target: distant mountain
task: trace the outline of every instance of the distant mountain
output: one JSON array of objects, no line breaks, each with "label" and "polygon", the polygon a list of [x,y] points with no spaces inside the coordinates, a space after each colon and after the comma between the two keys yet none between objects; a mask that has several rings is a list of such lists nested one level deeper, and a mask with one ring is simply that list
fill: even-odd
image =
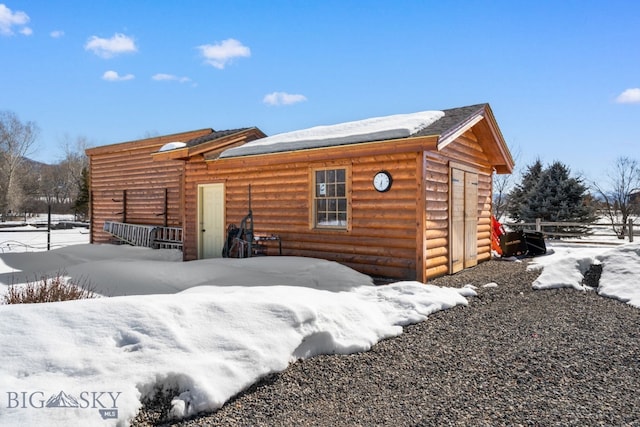
[{"label": "distant mountain", "polygon": [[26,157],[23,157],[24,164],[25,164],[32,167],[36,167],[38,168],[44,166],[49,164],[30,159]]},{"label": "distant mountain", "polygon": [[67,395],[64,391],[60,391],[57,395],[52,395],[48,400],[45,406],[49,408],[58,407],[68,408],[75,407],[79,407],[79,404],[76,398],[70,395]]}]

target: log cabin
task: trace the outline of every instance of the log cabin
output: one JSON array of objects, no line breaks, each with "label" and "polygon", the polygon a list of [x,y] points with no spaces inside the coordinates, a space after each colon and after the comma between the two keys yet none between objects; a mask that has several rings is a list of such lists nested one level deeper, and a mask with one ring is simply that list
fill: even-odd
[{"label": "log cabin", "polygon": [[[457,108],[383,117],[329,126],[322,126],[268,137],[256,127],[218,132],[207,129],[87,149],[90,165],[92,243],[107,243],[119,234],[109,227],[113,224],[164,233],[145,242],[152,247],[180,247],[185,261],[222,256],[230,226],[244,223],[250,213],[253,237],[266,255],[306,256],[333,260],[372,276],[425,282],[430,278],[454,273],[491,258],[492,173],[511,174],[514,162],[488,103]],[[129,243],[139,244],[123,238],[120,231],[119,239]]]}]

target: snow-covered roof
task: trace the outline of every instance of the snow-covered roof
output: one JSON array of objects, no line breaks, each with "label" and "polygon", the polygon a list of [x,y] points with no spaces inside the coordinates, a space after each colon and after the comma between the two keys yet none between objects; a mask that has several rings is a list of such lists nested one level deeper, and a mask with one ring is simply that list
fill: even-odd
[{"label": "snow-covered roof", "polygon": [[250,142],[241,146],[224,151],[220,156],[221,158],[232,157],[316,148],[353,144],[364,142],[405,138],[418,133],[443,117],[444,111],[424,111],[415,113],[392,115],[342,123],[333,125],[319,126],[301,130],[279,134]]},{"label": "snow-covered roof", "polygon": [[186,144],[185,142],[176,141],[174,142],[170,142],[166,144],[165,144],[157,151],[162,152],[163,152],[181,148],[185,148]]}]

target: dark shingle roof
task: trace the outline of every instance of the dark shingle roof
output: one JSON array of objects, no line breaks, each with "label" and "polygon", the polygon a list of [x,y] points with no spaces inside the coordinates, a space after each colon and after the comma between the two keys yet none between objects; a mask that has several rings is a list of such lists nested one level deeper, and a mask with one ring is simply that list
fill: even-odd
[{"label": "dark shingle roof", "polygon": [[239,128],[235,129],[218,131],[211,130],[213,131],[209,134],[205,135],[186,141],[186,147],[194,147],[207,142],[230,135],[244,131],[251,128]]},{"label": "dark shingle roof", "polygon": [[419,136],[443,135],[453,131],[459,128],[469,119],[473,117],[477,113],[482,111],[488,105],[485,103],[450,109],[442,110],[445,114],[443,117],[415,134],[411,135],[412,137]]},{"label": "dark shingle roof", "polygon": [[[488,104],[486,103],[444,110],[444,116],[420,131],[416,133],[402,137],[394,136],[390,138],[390,134],[382,131],[376,135],[371,134],[366,142],[413,137],[428,136],[434,136],[438,135],[440,140],[454,133],[463,127],[466,123],[484,110]],[[291,142],[278,142],[277,144],[261,145],[245,145],[228,150],[222,153],[220,157],[233,157],[249,155],[265,154],[288,151],[295,151],[313,148],[319,148],[358,143],[353,141],[348,137],[342,138],[332,138],[325,140],[320,139],[289,141]]]}]

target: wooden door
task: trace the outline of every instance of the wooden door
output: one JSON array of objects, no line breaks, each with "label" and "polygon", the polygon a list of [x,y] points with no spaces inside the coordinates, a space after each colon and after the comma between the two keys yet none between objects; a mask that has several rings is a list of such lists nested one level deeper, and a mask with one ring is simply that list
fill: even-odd
[{"label": "wooden door", "polygon": [[450,214],[451,218],[450,243],[450,268],[452,274],[465,268],[477,265],[477,221],[478,177],[477,173],[469,172],[458,169],[451,168],[451,197]]},{"label": "wooden door", "polygon": [[199,245],[198,258],[208,258],[221,257],[225,238],[225,231],[224,184],[220,183],[212,184],[200,185],[198,191],[199,196],[198,200],[199,212]]},{"label": "wooden door", "polygon": [[477,211],[478,201],[478,175],[475,173],[465,172],[464,199],[464,247],[464,268],[471,267],[477,265],[477,231],[478,215]]},{"label": "wooden door", "polygon": [[451,204],[450,208],[451,222],[451,228],[450,232],[451,238],[450,244],[451,270],[451,274],[464,269],[465,229],[465,172],[458,169],[451,169]]}]

